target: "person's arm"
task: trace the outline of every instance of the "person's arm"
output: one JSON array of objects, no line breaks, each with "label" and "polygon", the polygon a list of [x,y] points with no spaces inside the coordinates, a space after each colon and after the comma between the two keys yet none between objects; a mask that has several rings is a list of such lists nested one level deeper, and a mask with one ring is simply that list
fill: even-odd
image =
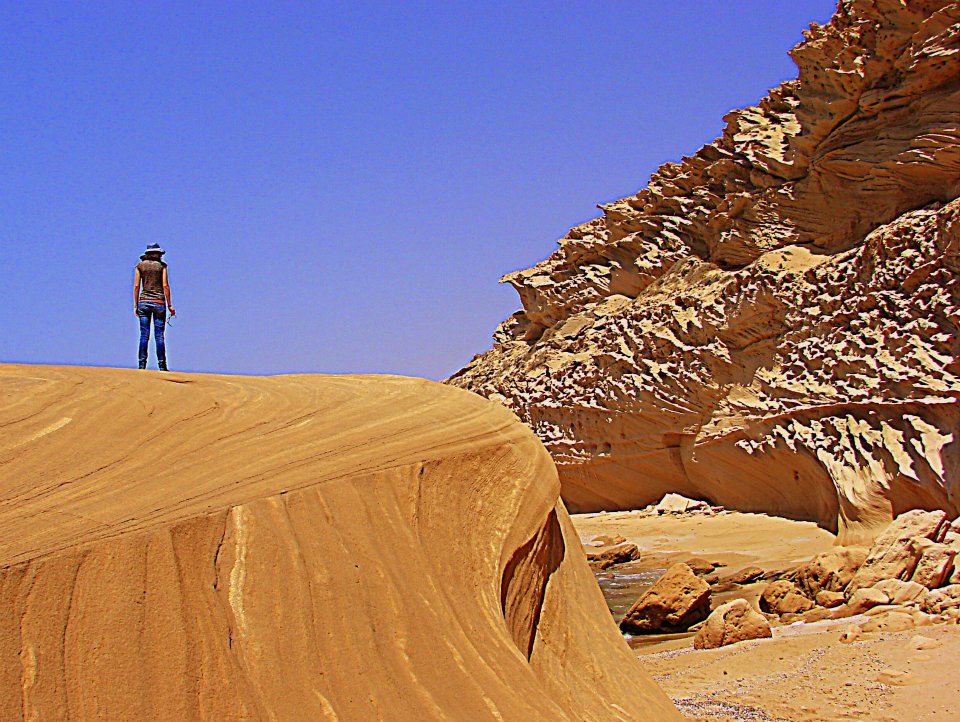
[{"label": "person's arm", "polygon": [[162,277],[163,291],[165,296],[167,307],[169,310],[171,316],[175,316],[176,312],[172,305],[171,296],[171,292],[169,284],[168,273],[167,267],[164,267]]},{"label": "person's arm", "polygon": [[135,315],[139,316],[138,305],[139,307],[139,300],[141,281],[141,274],[138,266],[135,270],[134,289],[134,307]]}]

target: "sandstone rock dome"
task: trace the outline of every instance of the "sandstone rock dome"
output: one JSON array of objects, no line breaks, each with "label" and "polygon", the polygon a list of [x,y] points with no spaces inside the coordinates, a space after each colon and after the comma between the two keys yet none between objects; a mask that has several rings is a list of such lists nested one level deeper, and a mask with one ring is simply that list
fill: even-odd
[{"label": "sandstone rock dome", "polygon": [[664,164],[639,193],[601,207],[604,216],[572,229],[547,261],[505,277],[518,291],[524,308],[497,328],[492,350],[477,357],[450,382],[498,400],[517,412],[543,440],[559,467],[564,499],[573,511],[641,507],[672,491],[746,511],[763,511],[821,523],[848,543],[866,540],[898,513],[916,507],[959,511],[957,423],[960,200],[960,3],[941,0],[843,0],[830,23],[806,31],[806,40],[792,51],[800,76],[771,91],[757,106],[729,113],[722,136],[679,163]]},{"label": "sandstone rock dome", "polygon": [[502,407],[465,392],[424,381],[391,377],[227,377],[99,369],[2,365],[0,369],[0,706],[1,720],[504,720],[679,720],[675,707],[644,672],[616,630],[564,509],[554,466],[537,438]]}]

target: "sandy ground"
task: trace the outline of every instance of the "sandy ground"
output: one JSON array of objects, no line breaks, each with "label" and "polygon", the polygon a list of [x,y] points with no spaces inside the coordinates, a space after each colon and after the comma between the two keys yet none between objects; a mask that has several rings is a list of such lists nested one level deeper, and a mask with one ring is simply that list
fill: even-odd
[{"label": "sandy ground", "polygon": [[[773,639],[745,642],[714,650],[693,650],[691,635],[645,639],[636,651],[642,663],[690,719],[717,722],[747,721],[832,722],[857,720],[875,722],[960,722],[960,626],[941,624],[898,633],[869,634],[850,644],[839,643],[840,633],[857,618],[775,627]],[[648,518],[634,512],[574,516],[574,522],[583,542],[601,533],[618,533],[637,544],[644,555],[641,563],[660,567],[695,555],[725,565],[717,570],[722,576],[753,564],[768,570],[788,568],[832,546],[833,536],[811,524],[752,514],[726,513],[715,516],[689,515]],[[740,596],[755,599],[764,584],[746,586]]]},{"label": "sandy ground", "polygon": [[804,561],[833,546],[835,536],[809,522],[799,522],[758,514],[726,512],[713,516],[701,514],[672,515],[655,517],[645,516],[642,512],[628,511],[607,513],[573,515],[574,523],[584,543],[600,534],[619,534],[639,547],[646,561],[668,564],[696,556],[724,565],[719,571],[721,575],[734,572],[749,565],[756,565],[768,570],[780,569]]},{"label": "sandy ground", "polygon": [[[716,650],[693,650],[689,640],[677,650],[640,655],[641,661],[690,719],[731,721],[750,720],[788,720],[792,722],[826,722],[859,720],[865,722],[954,722],[960,719],[960,675],[955,664],[960,655],[960,628],[956,625],[937,625],[904,632],[867,635],[852,644],[841,644],[837,638],[850,619],[836,622],[801,625],[813,629],[779,628],[774,639],[740,643]],[[932,649],[918,651],[917,646],[939,645]]]}]

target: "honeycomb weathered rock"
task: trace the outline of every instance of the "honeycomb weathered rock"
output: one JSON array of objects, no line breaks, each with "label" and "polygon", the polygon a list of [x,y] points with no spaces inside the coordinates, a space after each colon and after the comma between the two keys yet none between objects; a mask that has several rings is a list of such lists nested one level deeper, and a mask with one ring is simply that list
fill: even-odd
[{"label": "honeycomb weathered rock", "polygon": [[723,136],[680,163],[667,163],[638,194],[601,207],[604,216],[571,230],[555,253],[537,266],[504,277],[518,290],[524,308],[498,328],[493,349],[475,359],[450,382],[504,402],[537,431],[560,467],[564,499],[573,511],[641,507],[673,491],[733,508],[815,520],[852,544],[870,538],[895,515],[911,507],[960,511],[957,495],[956,400],[960,388],[957,331],[960,301],[960,3],[941,0],[843,0],[830,24],[810,27],[806,41],[792,51],[800,77],[771,91],[757,106],[729,113]]}]

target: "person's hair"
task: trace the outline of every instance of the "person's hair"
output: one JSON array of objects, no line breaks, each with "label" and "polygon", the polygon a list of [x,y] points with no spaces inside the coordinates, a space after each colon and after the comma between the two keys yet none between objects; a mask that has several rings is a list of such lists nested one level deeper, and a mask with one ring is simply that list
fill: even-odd
[{"label": "person's hair", "polygon": [[141,254],[141,261],[148,260],[155,260],[160,262],[163,266],[167,265],[163,258],[163,254],[156,251],[149,251]]}]

